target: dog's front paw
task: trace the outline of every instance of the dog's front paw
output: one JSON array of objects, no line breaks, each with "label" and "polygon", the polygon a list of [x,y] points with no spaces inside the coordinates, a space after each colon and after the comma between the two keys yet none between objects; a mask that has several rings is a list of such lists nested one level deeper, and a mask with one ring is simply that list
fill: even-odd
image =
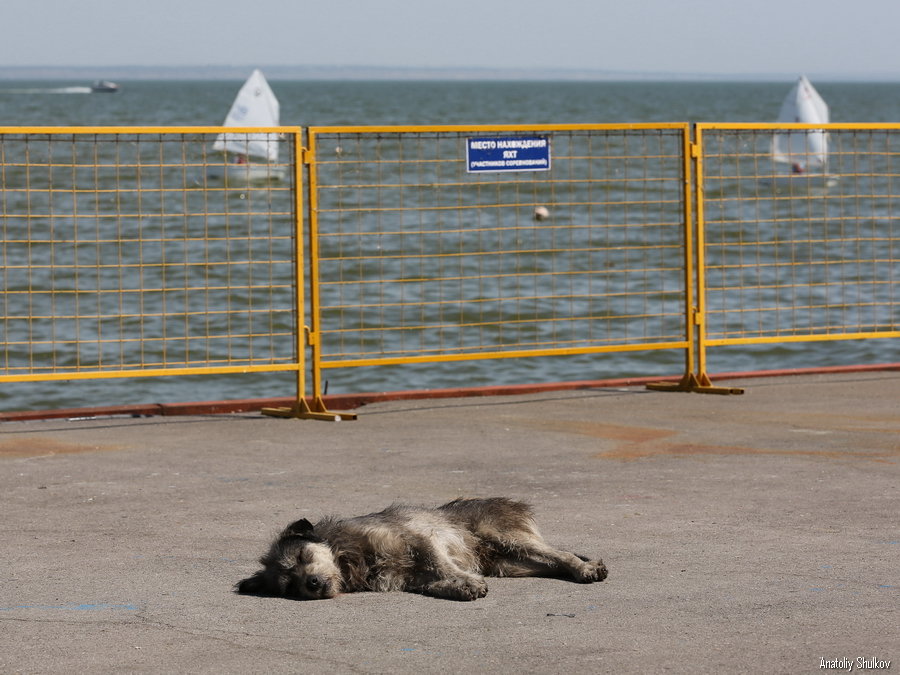
[{"label": "dog's front paw", "polygon": [[584,562],[581,568],[575,575],[576,580],[582,583],[587,583],[600,582],[607,578],[608,572],[606,567],[602,560],[589,560]]},{"label": "dog's front paw", "polygon": [[463,579],[460,584],[460,600],[473,600],[487,596],[488,588],[486,582],[481,578]]},{"label": "dog's front paw", "polygon": [[488,590],[487,585],[483,578],[475,577],[457,577],[448,579],[443,579],[430,583],[423,588],[424,594],[446,599],[462,601],[472,601],[486,596]]}]

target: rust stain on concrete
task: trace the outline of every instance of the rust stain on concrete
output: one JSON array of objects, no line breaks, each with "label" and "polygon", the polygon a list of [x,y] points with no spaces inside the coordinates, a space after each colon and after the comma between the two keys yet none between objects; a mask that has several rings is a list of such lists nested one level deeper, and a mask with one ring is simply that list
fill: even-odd
[{"label": "rust stain on concrete", "polygon": [[672,430],[637,427],[578,421],[550,420],[531,420],[524,423],[530,426],[546,430],[572,433],[599,438],[618,441],[622,443],[645,443],[662,439],[678,433]]},{"label": "rust stain on concrete", "polygon": [[67,443],[48,438],[37,437],[29,438],[16,438],[0,441],[0,459],[9,458],[19,458],[95,452],[121,450],[124,446],[117,445],[100,445]]},{"label": "rust stain on concrete", "polygon": [[674,439],[680,432],[668,429],[637,427],[578,421],[552,420],[529,420],[522,423],[539,429],[584,435],[614,442],[614,448],[594,454],[594,458],[625,461],[665,456],[678,457],[731,456],[741,455],[814,457],[838,460],[857,460],[888,463],[900,456],[900,448],[886,451],[826,450],[809,450],[770,448],[759,448],[737,445],[690,443]]},{"label": "rust stain on concrete", "polygon": [[823,450],[806,450],[763,448],[752,448],[744,446],[713,445],[685,443],[653,443],[649,444],[622,444],[610,451],[598,453],[593,457],[604,459],[612,459],[627,461],[664,455],[671,456],[690,457],[715,455],[720,456],[731,456],[738,455],[815,457],[838,460],[851,459],[884,463],[890,463],[891,453]]}]

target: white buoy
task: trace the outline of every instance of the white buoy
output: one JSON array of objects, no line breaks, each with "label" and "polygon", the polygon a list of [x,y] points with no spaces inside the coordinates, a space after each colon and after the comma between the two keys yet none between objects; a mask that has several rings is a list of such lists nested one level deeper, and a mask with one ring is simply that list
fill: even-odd
[{"label": "white buoy", "polygon": [[550,215],[549,211],[546,207],[542,206],[537,206],[534,210],[534,219],[538,221],[542,221],[548,219]]}]

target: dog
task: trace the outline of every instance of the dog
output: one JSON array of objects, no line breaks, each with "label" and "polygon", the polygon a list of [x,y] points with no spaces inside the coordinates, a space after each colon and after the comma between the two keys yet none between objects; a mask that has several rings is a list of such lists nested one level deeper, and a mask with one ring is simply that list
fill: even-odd
[{"label": "dog", "polygon": [[314,525],[303,518],[284,528],[259,561],[263,568],[234,586],[237,593],[306,600],[335,598],[340,593],[364,591],[406,591],[449,600],[470,601],[486,596],[488,590],[484,577],[561,577],[582,583],[601,582],[607,577],[607,569],[601,559],[594,560],[550,547],[538,532],[530,505],[502,497],[481,499],[457,499],[434,509],[395,504],[380,512],[346,519],[324,518]]}]

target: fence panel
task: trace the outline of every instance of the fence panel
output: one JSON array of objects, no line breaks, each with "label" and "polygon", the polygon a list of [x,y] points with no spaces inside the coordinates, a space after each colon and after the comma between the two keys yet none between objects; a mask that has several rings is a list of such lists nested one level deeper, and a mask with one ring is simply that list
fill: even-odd
[{"label": "fence panel", "polygon": [[295,169],[300,130],[293,128],[275,129],[285,137],[281,163],[265,165],[262,176],[250,176],[260,165],[233,164],[210,148],[219,128],[80,128],[0,128],[0,218],[2,222],[0,298],[0,382],[211,373],[302,371],[303,351],[297,347],[296,265],[299,219]]},{"label": "fence panel", "polygon": [[[685,193],[687,124],[614,126],[456,127],[309,128],[313,370],[316,383],[323,368],[635,350],[690,349],[686,313],[688,237]],[[548,170],[472,172],[467,169],[468,140],[548,139],[552,156]]]},{"label": "fence panel", "polygon": [[[697,125],[697,141],[701,147],[696,178],[702,189],[697,210],[702,251],[699,293],[704,321],[698,358],[702,364],[708,346],[900,337],[900,125],[829,125],[824,129],[808,125],[702,124]],[[771,154],[776,133],[790,135],[797,154],[787,163]]]}]

